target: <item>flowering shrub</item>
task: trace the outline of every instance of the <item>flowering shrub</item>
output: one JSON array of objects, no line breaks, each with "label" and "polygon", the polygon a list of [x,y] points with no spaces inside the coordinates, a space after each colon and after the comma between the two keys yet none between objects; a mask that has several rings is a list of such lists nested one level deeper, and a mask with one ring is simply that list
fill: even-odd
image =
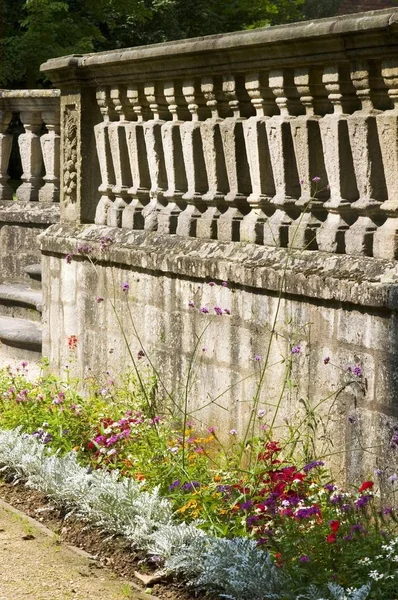
[{"label": "flowering shrub", "polygon": [[[62,465],[51,454],[56,450],[60,459],[74,448],[80,463],[111,487],[122,477],[125,485],[147,494],[160,493],[177,520],[187,523],[188,529],[166,530],[151,537],[151,552],[156,553],[156,543],[164,548],[164,557],[176,572],[180,570],[199,584],[220,592],[231,589],[229,598],[267,597],[265,583],[256,587],[252,580],[257,572],[259,580],[275,577],[275,590],[284,588],[286,580],[293,591],[274,598],[341,598],[393,599],[398,585],[398,523],[396,507],[379,507],[375,500],[375,484],[370,478],[353,490],[340,489],[333,481],[323,461],[316,458],[307,462],[291,456],[282,443],[273,438],[273,432],[264,421],[267,412],[259,408],[253,418],[255,436],[241,444],[231,428],[229,444],[221,444],[215,426],[199,433],[189,421],[153,412],[140,395],[140,387],[130,374],[119,387],[108,374],[102,383],[86,380],[87,395],[78,394],[78,382],[46,376],[33,383],[26,381],[23,367],[18,371],[4,370],[0,376],[0,430],[18,427],[44,451],[37,457],[50,460],[45,481],[40,479],[41,489],[58,497],[78,497],[82,503],[87,494],[86,483],[76,483],[80,491],[72,491],[70,477],[60,492]],[[231,539],[228,551],[247,555],[249,580],[241,580],[241,571],[211,556],[210,548],[218,548],[213,536]],[[195,572],[195,563],[179,553],[176,559],[174,544],[181,544],[187,553],[187,537],[191,535],[197,542],[196,550],[207,566],[200,574]],[[214,579],[214,568],[225,569],[225,586],[217,589],[204,582]],[[117,504],[112,501],[113,522],[121,518]],[[134,529],[135,535],[142,536],[146,526],[140,521],[142,529]],[[240,544],[239,539],[250,541],[250,547]],[[108,521],[103,517],[97,517],[105,527]],[[314,585],[315,595],[309,595],[310,585]],[[31,474],[31,481],[39,482],[38,476]],[[390,476],[391,485],[397,480]]]}]

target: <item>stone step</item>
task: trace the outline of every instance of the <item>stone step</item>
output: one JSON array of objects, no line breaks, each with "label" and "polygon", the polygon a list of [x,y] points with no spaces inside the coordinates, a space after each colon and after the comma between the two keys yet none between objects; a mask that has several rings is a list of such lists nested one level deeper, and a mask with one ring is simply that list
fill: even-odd
[{"label": "stone step", "polygon": [[[12,317],[4,316],[0,316],[0,340],[3,346],[11,347],[36,353],[40,353],[42,346],[42,333],[40,324],[34,321]],[[20,357],[23,358],[23,352]]]},{"label": "stone step", "polygon": [[42,303],[42,294],[41,290],[32,288],[24,284],[10,284],[4,283],[0,285],[0,315],[19,318],[26,318],[30,320],[37,321],[41,321]]}]

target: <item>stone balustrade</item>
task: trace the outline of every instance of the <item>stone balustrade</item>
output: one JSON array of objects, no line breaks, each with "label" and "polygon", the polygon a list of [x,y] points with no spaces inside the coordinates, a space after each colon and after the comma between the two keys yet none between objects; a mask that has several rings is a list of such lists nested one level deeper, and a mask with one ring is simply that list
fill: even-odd
[{"label": "stone balustrade", "polygon": [[18,137],[19,152],[23,171],[20,184],[16,190],[16,199],[23,202],[30,201],[55,202],[59,200],[60,131],[60,103],[58,90],[0,90],[0,201],[12,201],[14,196],[14,189],[8,184],[9,177],[8,173],[12,147],[14,137],[9,128],[12,117],[17,113],[24,130]]},{"label": "stone balustrade", "polygon": [[[42,67],[61,89],[64,130],[63,147],[63,177],[78,182],[75,190],[63,187],[64,218],[103,225],[227,241],[236,241],[390,259],[398,257],[398,25],[398,9],[389,9],[377,12],[157,45],[134,49],[50,60]],[[32,150],[37,140],[37,124],[34,120],[22,142]],[[29,194],[38,173],[28,172],[20,193]],[[100,170],[92,169],[92,157],[96,151]]]}]

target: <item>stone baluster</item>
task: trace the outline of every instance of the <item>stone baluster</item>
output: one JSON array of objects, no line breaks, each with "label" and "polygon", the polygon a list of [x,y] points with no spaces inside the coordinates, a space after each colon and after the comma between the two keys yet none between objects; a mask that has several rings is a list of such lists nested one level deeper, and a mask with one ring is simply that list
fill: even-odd
[{"label": "stone baluster", "polygon": [[305,109],[305,115],[299,115],[290,123],[291,127],[297,166],[301,189],[301,195],[296,205],[301,212],[297,219],[293,222],[289,230],[289,247],[309,249],[317,249],[316,232],[320,226],[323,213],[323,202],[329,197],[324,163],[321,137],[319,123],[321,117],[314,113],[318,98],[314,98],[312,87],[317,86],[316,79],[318,73],[306,67],[294,70],[294,82],[300,97],[300,101]]},{"label": "stone baluster", "polygon": [[96,94],[96,99],[104,121],[94,126],[94,130],[96,146],[100,169],[101,179],[101,184],[98,189],[101,194],[96,210],[95,223],[100,224],[108,224],[108,214],[113,202],[113,196],[112,191],[115,180],[112,158],[110,147],[109,137],[110,115],[114,116],[113,106],[110,102],[109,93],[105,87],[98,87]]},{"label": "stone baluster", "polygon": [[244,90],[244,83],[238,81],[234,75],[223,76],[222,90],[224,95],[228,100],[229,107],[234,115],[224,119],[220,125],[229,189],[225,201],[228,207],[226,212],[220,215],[218,222],[218,239],[222,241],[236,241],[240,239],[240,226],[245,214],[249,213],[250,209],[246,199],[252,192],[248,160],[246,152],[244,133],[244,123],[247,119],[241,116],[241,103],[238,97],[238,91],[239,83]]},{"label": "stone baluster", "polygon": [[221,136],[220,125],[223,121],[219,114],[220,104],[216,89],[219,85],[219,81],[212,77],[202,77],[201,85],[201,89],[204,95],[207,107],[211,110],[211,116],[201,123],[201,131],[208,186],[208,191],[203,195],[202,200],[206,203],[207,208],[197,223],[197,237],[217,239],[217,230],[218,220],[222,212],[227,211],[227,206],[225,202],[225,196],[228,192],[228,182],[225,161],[223,146]]},{"label": "stone baluster", "polygon": [[382,62],[382,75],[388,90],[388,94],[393,102],[393,108],[377,116],[377,125],[383,163],[383,167],[387,190],[388,199],[381,204],[380,210],[387,218],[383,225],[377,228],[373,237],[373,256],[386,259],[398,259],[398,136],[398,59],[393,59]]},{"label": "stone baluster", "polygon": [[348,127],[355,174],[359,195],[359,199],[352,204],[352,208],[358,217],[354,224],[350,226],[345,236],[345,250],[347,254],[372,256],[373,247],[373,236],[381,215],[379,208],[381,200],[387,200],[379,142],[377,133],[376,116],[382,112],[374,109],[371,95],[369,66],[366,62],[353,65],[351,72],[351,78],[362,107],[347,118]]},{"label": "stone baluster", "polygon": [[132,184],[131,173],[128,154],[126,136],[126,126],[132,112],[131,106],[128,104],[125,90],[119,86],[111,87],[110,94],[110,98],[113,105],[115,114],[117,115],[119,120],[110,122],[108,128],[108,134],[113,166],[115,184],[112,188],[112,193],[114,196],[114,201],[109,210],[107,224],[114,227],[122,227],[122,215],[129,201],[128,191]]},{"label": "stone baluster", "polygon": [[9,161],[11,153],[13,138],[11,134],[7,134],[6,132],[11,119],[11,112],[4,111],[0,110],[0,200],[13,200],[13,191],[10,185],[7,183],[9,178],[7,173],[9,165]]},{"label": "stone baluster", "polygon": [[149,202],[149,194],[151,185],[145,140],[144,135],[144,117],[145,111],[144,102],[138,85],[134,84],[127,87],[127,98],[133,110],[135,119],[130,121],[126,124],[126,131],[128,152],[132,182],[132,186],[128,191],[131,201],[129,205],[124,209],[122,217],[122,227],[134,229],[144,229],[144,218],[142,212],[144,208]]},{"label": "stone baluster", "polygon": [[40,141],[45,170],[45,174],[43,178],[45,183],[39,192],[39,201],[50,202],[55,202],[59,201],[60,168],[60,111],[42,111],[42,117],[48,132],[41,136]]},{"label": "stone baluster", "polygon": [[43,158],[41,150],[40,137],[39,133],[42,125],[42,120],[41,113],[36,111],[24,111],[19,114],[25,130],[18,138],[18,141],[23,171],[21,178],[23,182],[18,188],[16,193],[18,201],[37,201],[39,198],[39,190],[42,184],[42,180]]},{"label": "stone baluster", "polygon": [[202,214],[205,210],[205,206],[202,197],[208,189],[208,185],[201,133],[201,123],[199,119],[199,110],[197,85],[194,79],[184,81],[182,90],[193,120],[184,122],[180,128],[187,183],[187,191],[183,196],[183,200],[187,202],[186,208],[180,215],[178,219],[177,232],[178,235],[195,237],[197,234],[197,223]]},{"label": "stone baluster", "polygon": [[162,92],[157,84],[149,83],[144,86],[144,93],[149,104],[149,108],[152,113],[152,118],[144,122],[144,134],[146,146],[151,183],[150,194],[150,202],[142,211],[144,219],[144,228],[148,230],[156,230],[158,226],[158,215],[165,205],[164,194],[168,187],[164,154],[162,140],[162,126],[166,123],[165,119],[167,112],[161,102]]},{"label": "stone baluster", "polygon": [[300,194],[299,181],[292,139],[290,123],[295,117],[291,113],[294,104],[288,94],[291,90],[289,71],[273,70],[269,72],[269,85],[276,98],[276,103],[281,113],[267,120],[266,126],[276,192],[270,203],[276,208],[274,213],[268,220],[264,229],[264,244],[272,246],[283,247],[288,246],[288,231],[293,219],[297,216],[298,212],[295,206]]},{"label": "stone baluster", "polygon": [[266,122],[275,111],[276,107],[273,96],[268,87],[268,76],[264,73],[251,73],[246,76],[245,86],[256,112],[256,116],[251,116],[243,123],[247,156],[249,165],[252,191],[247,200],[251,210],[244,218],[240,230],[240,240],[262,244],[264,239],[264,227],[269,216],[274,210],[270,202],[275,195],[275,188],[270,157],[266,127]]},{"label": "stone baluster", "polygon": [[333,113],[325,115],[320,121],[320,126],[325,164],[330,190],[330,199],[323,205],[327,212],[327,217],[316,233],[318,248],[323,251],[337,253],[345,253],[345,234],[354,219],[351,203],[358,198],[349,140],[346,110],[350,110],[352,106],[352,96],[347,88],[345,73],[336,65],[325,67],[322,79],[328,93],[328,98],[333,106]]},{"label": "stone baluster", "polygon": [[187,189],[187,183],[182,146],[181,127],[184,122],[180,117],[184,117],[184,109],[182,105],[182,91],[179,85],[173,82],[166,82],[164,85],[164,93],[168,107],[172,120],[165,123],[162,127],[162,139],[168,187],[164,194],[164,197],[168,203],[165,208],[160,211],[158,219],[158,231],[162,233],[176,233],[179,215],[185,209],[186,204],[182,198]]}]

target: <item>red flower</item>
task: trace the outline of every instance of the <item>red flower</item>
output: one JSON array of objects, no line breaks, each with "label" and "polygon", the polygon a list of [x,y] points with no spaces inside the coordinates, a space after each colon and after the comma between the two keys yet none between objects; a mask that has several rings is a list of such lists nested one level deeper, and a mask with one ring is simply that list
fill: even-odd
[{"label": "red flower", "polygon": [[70,350],[74,350],[76,349],[78,340],[76,335],[72,335],[68,337],[68,346]]},{"label": "red flower", "polygon": [[366,481],[364,482],[363,482],[359,489],[360,494],[361,493],[366,490],[371,489],[373,488],[374,484],[374,482],[372,481]]},{"label": "red flower", "polygon": [[340,521],[338,520],[331,520],[329,524],[331,529],[334,534],[339,530],[340,525]]},{"label": "red flower", "polygon": [[334,533],[330,534],[326,537],[326,539],[327,543],[331,544],[336,542],[336,534]]}]

